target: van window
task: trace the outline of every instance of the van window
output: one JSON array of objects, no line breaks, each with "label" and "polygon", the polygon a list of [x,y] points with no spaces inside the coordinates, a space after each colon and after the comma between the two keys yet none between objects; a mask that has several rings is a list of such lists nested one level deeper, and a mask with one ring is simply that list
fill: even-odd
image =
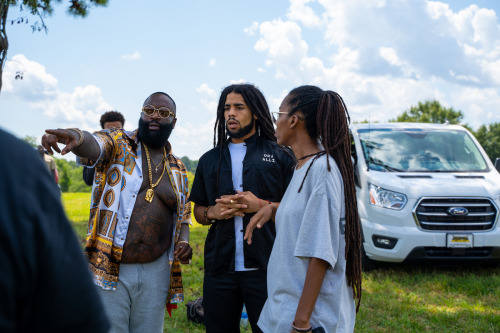
[{"label": "van window", "polygon": [[456,130],[402,129],[362,129],[358,131],[364,155],[369,169],[381,171],[416,172],[467,172],[488,171],[488,166],[475,143],[465,131]]}]

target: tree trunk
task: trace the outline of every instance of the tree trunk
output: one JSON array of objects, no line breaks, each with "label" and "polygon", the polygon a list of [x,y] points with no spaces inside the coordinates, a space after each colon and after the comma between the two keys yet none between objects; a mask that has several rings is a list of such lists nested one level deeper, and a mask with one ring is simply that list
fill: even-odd
[{"label": "tree trunk", "polygon": [[2,86],[2,81],[3,69],[7,55],[8,45],[8,41],[6,31],[7,16],[9,5],[8,1],[3,1],[0,5],[0,93]]}]

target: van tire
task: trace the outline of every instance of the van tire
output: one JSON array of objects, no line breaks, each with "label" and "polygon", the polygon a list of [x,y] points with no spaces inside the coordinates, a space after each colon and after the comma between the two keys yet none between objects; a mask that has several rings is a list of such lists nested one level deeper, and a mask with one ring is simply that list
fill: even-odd
[{"label": "van tire", "polygon": [[361,259],[362,271],[365,272],[369,272],[375,270],[378,266],[378,262],[375,260],[370,259],[367,255],[364,249],[363,244],[361,247]]}]

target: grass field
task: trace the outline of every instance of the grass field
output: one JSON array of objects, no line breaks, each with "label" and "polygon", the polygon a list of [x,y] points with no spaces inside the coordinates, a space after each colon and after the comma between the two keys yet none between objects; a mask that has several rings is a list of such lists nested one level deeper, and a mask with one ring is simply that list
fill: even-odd
[{"label": "grass field", "polygon": [[[386,264],[377,270],[363,274],[363,297],[360,311],[357,316],[355,332],[437,332],[441,333],[454,332],[500,332],[500,268],[488,266],[474,266],[452,265],[447,266],[404,264],[392,265]],[[191,232],[191,245],[194,250],[192,265],[183,266],[183,277],[186,301],[193,300],[202,295],[203,267],[203,247],[207,228],[194,222]],[[84,237],[87,223],[90,198],[90,193],[63,193],[63,201],[67,214],[80,238]],[[190,323],[186,318],[186,309],[184,305],[180,305],[178,310],[174,310],[171,318],[165,317],[165,332],[204,332],[204,326]]]}]

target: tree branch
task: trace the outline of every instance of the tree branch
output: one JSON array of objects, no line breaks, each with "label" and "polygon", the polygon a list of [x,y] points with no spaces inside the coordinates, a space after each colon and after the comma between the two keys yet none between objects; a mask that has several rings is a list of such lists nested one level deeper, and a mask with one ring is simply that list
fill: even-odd
[{"label": "tree branch", "polygon": [[0,92],[2,85],[2,77],[3,69],[7,55],[8,45],[8,40],[6,32],[6,28],[7,16],[9,6],[8,2],[3,2],[0,6]]}]

